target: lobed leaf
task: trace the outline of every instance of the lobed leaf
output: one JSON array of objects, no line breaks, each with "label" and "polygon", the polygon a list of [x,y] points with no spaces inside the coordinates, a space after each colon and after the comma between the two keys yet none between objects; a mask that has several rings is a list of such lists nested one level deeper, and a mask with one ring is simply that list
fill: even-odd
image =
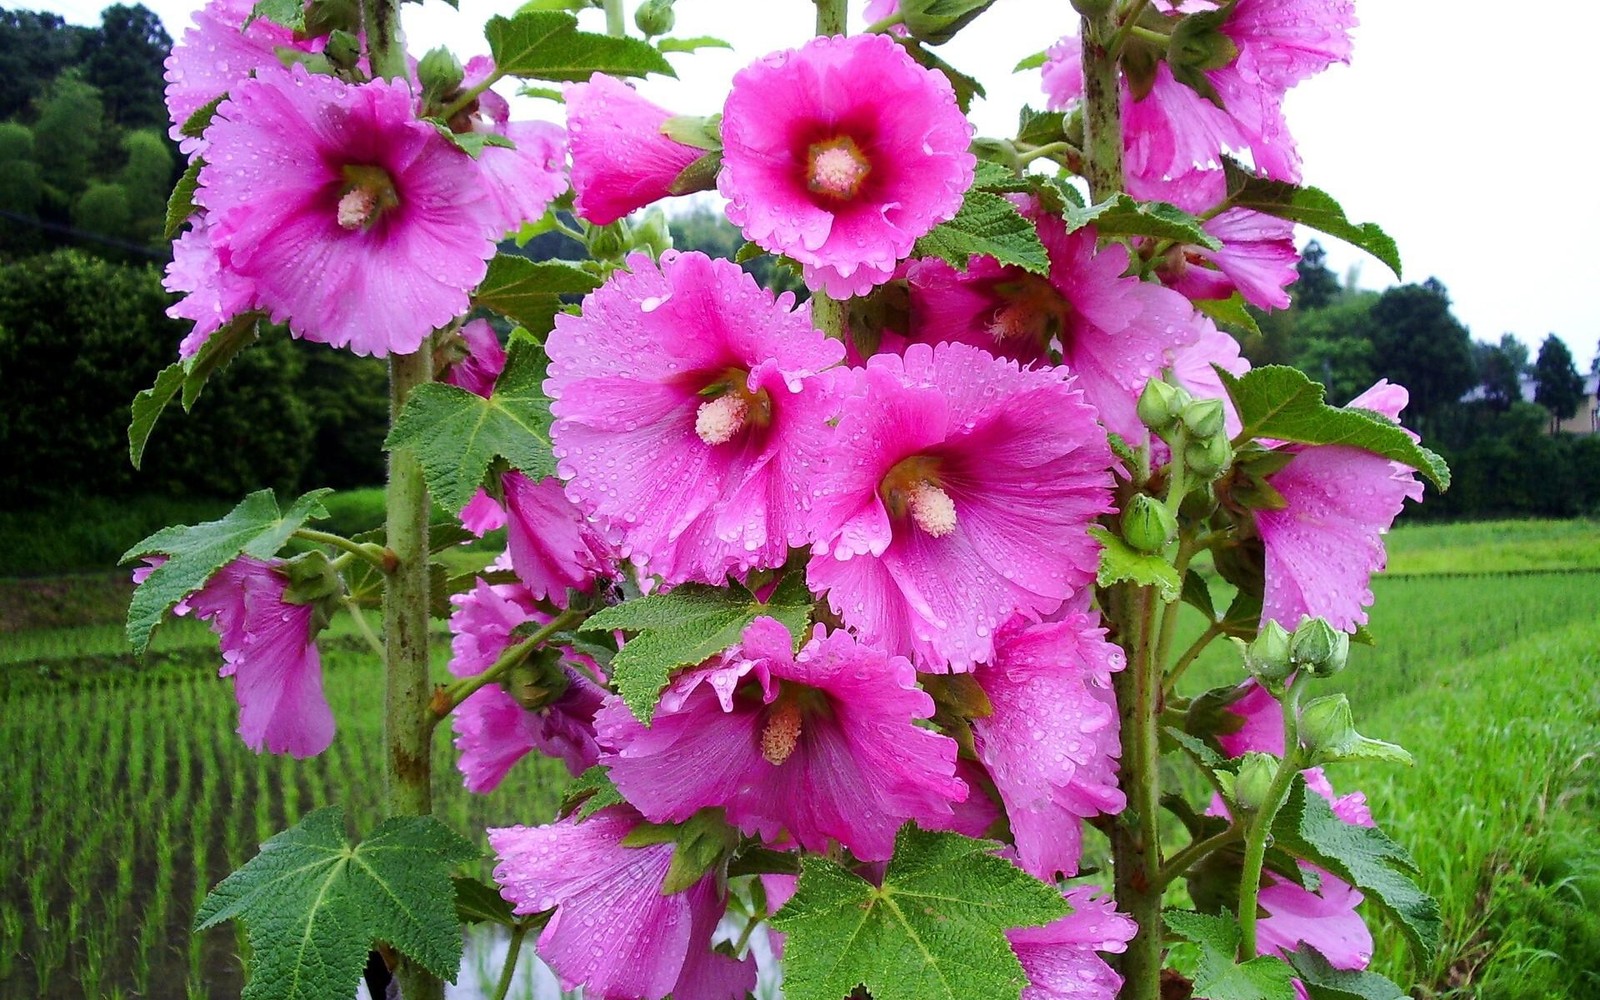
[{"label": "lobed leaf", "polygon": [[1299,948],[1286,955],[1311,1000],[1403,1000],[1407,994],[1390,980],[1373,972],[1341,970],[1333,967],[1321,952],[1302,941]]},{"label": "lobed leaf", "polygon": [[525,9],[511,18],[496,16],[488,21],[485,31],[497,71],[505,75],[574,82],[587,81],[595,71],[618,76],[642,77],[652,72],[676,77],[672,66],[654,46],[637,39],[581,32],[576,17],[564,12]]},{"label": "lobed leaf", "polygon": [[1162,915],[1172,931],[1197,945],[1200,951],[1199,962],[1194,974],[1193,997],[1208,1000],[1296,1000],[1292,983],[1294,973],[1288,964],[1274,956],[1259,956],[1242,963],[1235,961],[1242,933],[1231,913],[1219,916],[1179,910],[1168,910]]},{"label": "lobed leaf", "polygon": [[1151,586],[1156,587],[1163,602],[1176,601],[1182,593],[1183,585],[1174,567],[1162,556],[1137,552],[1119,537],[1105,528],[1096,526],[1089,529],[1090,534],[1103,544],[1097,576],[1097,584],[1102,587],[1108,587],[1125,580],[1142,587]]},{"label": "lobed leaf", "polygon": [[1387,265],[1399,279],[1402,267],[1396,242],[1374,223],[1352,223],[1332,196],[1314,187],[1303,187],[1287,182],[1257,177],[1230,158],[1224,158],[1228,196],[1232,206],[1250,209],[1305,225],[1344,240],[1366,251]]},{"label": "lobed leaf", "polygon": [[975,190],[968,192],[957,215],[950,221],[937,226],[915,243],[911,256],[941,258],[964,271],[973,255],[987,255],[1004,264],[1016,265],[1034,273],[1045,274],[1049,269],[1049,259],[1035,228],[1006,198],[990,192]]},{"label": "lobed leaf", "polygon": [[589,272],[571,263],[560,261],[535,261],[513,254],[499,254],[491,260],[486,275],[473,296],[473,304],[497,312],[540,336],[552,328],[554,315],[562,308],[561,295],[583,295],[599,287],[601,281]]}]

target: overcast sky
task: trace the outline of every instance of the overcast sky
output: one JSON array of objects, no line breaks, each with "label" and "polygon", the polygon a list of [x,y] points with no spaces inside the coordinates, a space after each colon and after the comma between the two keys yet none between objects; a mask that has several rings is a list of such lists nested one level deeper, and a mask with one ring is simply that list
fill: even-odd
[{"label": "overcast sky", "polygon": [[[1574,0],[1525,0],[1516,4],[1438,4],[1404,0],[1359,0],[1353,64],[1335,67],[1291,92],[1286,110],[1305,162],[1305,180],[1337,196],[1353,220],[1378,222],[1398,241],[1408,282],[1436,276],[1448,286],[1456,314],[1480,341],[1511,332],[1534,348],[1551,331],[1565,340],[1585,372],[1600,340],[1600,200],[1595,186],[1597,136],[1588,5]],[[682,80],[651,79],[641,88],[651,99],[686,114],[717,111],[733,72],[764,52],[793,46],[811,32],[814,10],[809,0],[679,0],[676,36],[712,34],[735,43],[736,52],[709,50],[673,57]],[[1023,103],[1042,106],[1037,71],[1010,74],[1017,60],[1046,46],[1075,22],[1066,0],[1001,0],[940,52],[947,61],[984,81],[989,93],[972,114],[982,133],[1008,134]],[[461,0],[459,14],[438,0],[403,11],[414,51],[445,43],[464,58],[487,51],[479,26],[492,14],[514,12],[521,0]],[[1382,263],[1326,237],[1331,266],[1342,276],[1357,267],[1361,287],[1380,289],[1396,281]],[[97,24],[103,0],[41,0],[9,5],[53,11],[76,23]],[[196,0],[144,0],[177,39],[188,24]],[[527,113],[560,117],[550,102],[528,102]],[[583,14],[588,29],[604,30],[598,10]],[[852,28],[860,27],[860,0],[851,0]]]}]

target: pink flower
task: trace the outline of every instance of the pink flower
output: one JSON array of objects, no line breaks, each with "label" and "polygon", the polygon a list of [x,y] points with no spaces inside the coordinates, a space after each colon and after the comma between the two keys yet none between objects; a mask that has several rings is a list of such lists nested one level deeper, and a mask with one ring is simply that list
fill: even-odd
[{"label": "pink flower", "polygon": [[506,354],[493,327],[485,319],[475,319],[463,325],[460,332],[467,354],[451,365],[442,380],[485,398],[491,395],[496,381],[505,365]]},{"label": "pink flower", "polygon": [[737,73],[725,106],[722,133],[725,154],[718,187],[729,200],[727,215],[755,244],[802,262],[806,284],[837,298],[864,294],[888,279],[919,237],[954,216],[973,177],[975,158],[967,149],[973,132],[945,76],[921,67],[893,39],[882,35],[816,38],[799,49],[772,54]]},{"label": "pink flower", "polygon": [[276,50],[281,47],[313,51],[321,44],[296,40],[292,31],[264,17],[251,18],[253,7],[251,0],[212,0],[193,14],[192,25],[185,30],[165,60],[165,100],[172,124],[168,134],[186,155],[204,150],[205,140],[182,136],[181,127],[200,109],[247,79],[256,69],[279,66]]},{"label": "pink flower", "polygon": [[1133,920],[1115,911],[1114,900],[1095,898],[1093,886],[1081,886],[1068,890],[1065,895],[1073,912],[1043,927],[1026,927],[1009,930],[1005,933],[1029,980],[1021,1000],[1114,1000],[1123,980],[1096,952],[1122,953],[1139,930]]},{"label": "pink flower", "polygon": [[258,305],[301,337],[377,356],[415,351],[434,328],[442,327],[469,308],[468,292],[483,278],[501,228],[475,162],[413,116],[413,100],[407,84],[380,80],[355,86],[295,66],[287,70],[265,67],[231,91],[208,131],[209,146],[196,197],[210,217],[212,241],[233,271],[254,283]]},{"label": "pink flower", "polygon": [[[863,7],[862,20],[865,25],[870,26],[899,12],[899,0],[869,0]],[[888,29],[889,34],[896,36],[905,36],[910,33],[904,24],[897,24]]]},{"label": "pink flower", "polygon": [[564,89],[572,162],[572,181],[577,215],[598,226],[616,221],[636,209],[671,195],[670,187],[681,171],[703,154],[702,150],[668,139],[659,129],[673,113],[639,96],[631,87],[607,75],[595,73],[587,83],[569,84]]},{"label": "pink flower", "polygon": [[288,580],[279,570],[282,560],[265,561],[242,555],[222,568],[187,600],[199,619],[209,621],[220,640],[224,662],[219,675],[232,677],[240,712],[238,733],[249,748],[304,758],[319,754],[329,746],[334,734],[334,720],[323,691],[319,652],[314,642],[314,605],[289,603],[284,599]]},{"label": "pink flower", "polygon": [[196,354],[210,336],[237,316],[255,307],[255,286],[253,281],[236,273],[222,256],[224,252],[213,244],[211,223],[206,213],[200,212],[191,218],[191,226],[173,243],[173,258],[167,267],[163,285],[170,292],[183,293],[184,297],[167,309],[170,318],[192,320],[195,326],[180,344],[179,357],[188,358]]},{"label": "pink flower", "polygon": [[1136,401],[1146,382],[1170,362],[1171,352],[1195,341],[1199,332],[1193,308],[1184,297],[1159,285],[1124,276],[1128,263],[1127,248],[1115,243],[1097,251],[1095,232],[1090,226],[1068,233],[1063,222],[1029,205],[1024,212],[1034,218],[1052,264],[1047,279],[984,257],[974,258],[964,274],[937,259],[918,261],[910,270],[911,336],[925,342],[958,341],[1031,365],[1048,365],[1055,348],[1107,429],[1137,443],[1147,436],[1136,414]]},{"label": "pink flower", "polygon": [[515,469],[503,475],[502,481],[507,507],[508,549],[513,569],[535,598],[547,599],[559,607],[566,607],[569,590],[590,591],[596,576],[611,573],[614,561],[608,544],[563,493],[560,481],[552,476],[536,482]]},{"label": "pink flower", "polygon": [[1088,816],[1120,813],[1127,801],[1117,782],[1117,759],[1120,754],[1119,721],[1109,676],[1126,665],[1121,648],[1105,640],[1106,629],[1094,627],[1095,618],[1075,613],[1061,621],[1030,625],[1015,621],[1000,631],[993,663],[979,667],[973,675],[994,708],[991,715],[972,720],[974,742],[980,759],[995,780],[1009,819],[1021,868],[1042,879],[1076,875],[1082,850],[1082,822]]},{"label": "pink flower", "polygon": [[[1265,480],[1287,500],[1285,509],[1256,511],[1256,526],[1265,550],[1265,588],[1262,621],[1274,620],[1291,629],[1306,615],[1325,618],[1337,629],[1351,631],[1368,620],[1365,608],[1373,603],[1370,576],[1384,568],[1387,557],[1381,540],[1407,500],[1420,501],[1424,490],[1411,468],[1361,449],[1336,444],[1300,448],[1287,466]],[[1405,389],[1380,382],[1348,405],[1355,409],[1384,407],[1383,415],[1394,417],[1405,404]]]},{"label": "pink flower", "polygon": [[1229,437],[1235,435],[1243,428],[1238,414],[1213,365],[1218,366],[1236,376],[1241,376],[1250,370],[1250,362],[1241,356],[1239,343],[1233,336],[1217,329],[1210,319],[1201,314],[1196,316],[1196,326],[1201,332],[1196,342],[1181,349],[1173,356],[1171,367],[1177,382],[1196,398],[1222,400],[1225,412],[1224,430]]},{"label": "pink flower", "polygon": [[893,853],[895,831],[909,818],[934,827],[951,820],[951,801],[966,797],[966,786],[954,777],[956,742],[915,725],[933,714],[933,700],[918,688],[910,662],[859,643],[841,630],[825,635],[822,625],[796,657],[787,628],[773,619],[759,618],[745,629],[740,645],[713,664],[679,676],[667,690],[649,728],[640,725],[620,699],[612,698],[596,718],[611,775],[624,796],[654,822],[682,821],[707,806],[724,806],[729,822],[770,842],[790,842],[819,853],[835,840],[864,860],[885,860]]},{"label": "pink flower", "polygon": [[880,355],[869,359],[857,392],[845,401],[832,446],[815,482],[817,542],[807,569],[813,591],[827,591],[829,604],[865,641],[914,658],[920,669],[965,671],[992,658],[994,632],[1016,613],[1033,618],[1053,612],[1095,576],[1098,547],[1086,530],[1095,517],[1110,509],[1110,455],[1105,436],[1066,369],[1023,369],[963,344],[911,345],[904,356]]},{"label": "pink flower", "polygon": [[[512,141],[515,148],[485,146],[477,161],[491,198],[499,207],[499,227],[503,232],[515,229],[524,222],[540,218],[550,202],[566,190],[566,132],[558,125],[541,121],[513,122],[509,120],[509,104],[493,91],[485,91],[478,99],[479,108],[474,123],[478,131],[500,135]],[[464,86],[471,87],[487,79],[494,69],[492,60],[481,56],[470,60],[465,67]]]},{"label": "pink flower", "polygon": [[610,807],[581,822],[572,817],[543,827],[489,828],[488,839],[499,860],[494,873],[504,895],[520,916],[556,909],[538,938],[538,953],[556,972],[565,991],[583,987],[585,996],[597,1000],[661,1000],[670,993],[678,1000],[742,1000],[755,985],[755,966],[752,960],[738,961],[711,950],[711,938],[723,909],[714,871],[685,891],[669,895],[661,891],[676,845],[669,843],[627,848],[621,842],[642,820],[628,807]]},{"label": "pink flower", "polygon": [[642,253],[584,301],[582,316],[558,315],[548,343],[555,454],[568,497],[622,543],[622,553],[671,584],[691,579],[720,584],[731,569],[782,565],[790,547],[808,544],[807,521],[816,469],[829,439],[833,376],[817,374],[839,362],[844,347],[812,329],[807,310],[792,311],[792,296],[773,297],[730,261],[667,252],[658,266]]}]

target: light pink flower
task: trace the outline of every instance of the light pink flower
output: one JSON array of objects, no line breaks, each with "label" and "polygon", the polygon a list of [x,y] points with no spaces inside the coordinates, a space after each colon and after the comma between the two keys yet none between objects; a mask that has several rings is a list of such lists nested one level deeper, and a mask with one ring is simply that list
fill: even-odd
[{"label": "light pink flower", "polygon": [[[1287,466],[1265,480],[1287,500],[1285,509],[1256,511],[1256,526],[1265,550],[1265,588],[1262,621],[1274,620],[1292,630],[1303,615],[1326,618],[1335,628],[1349,632],[1367,621],[1366,608],[1374,601],[1369,578],[1387,564],[1382,539],[1408,498],[1420,502],[1424,489],[1411,468],[1361,449],[1338,444],[1301,447]],[[1348,405],[1356,409],[1384,408],[1383,415],[1393,417],[1405,405],[1405,389],[1380,382]]]},{"label": "light pink flower", "polygon": [[326,749],[334,736],[334,720],[323,691],[320,658],[314,639],[314,605],[286,602],[287,577],[280,572],[281,560],[263,561],[242,555],[219,570],[187,600],[199,619],[208,621],[219,637],[224,661],[219,675],[232,677],[240,712],[238,734],[251,750],[290,754],[298,758],[312,757]]},{"label": "light pink flower", "polygon": [[840,631],[825,633],[822,627],[796,656],[786,627],[771,618],[759,618],[745,629],[740,645],[710,665],[679,676],[668,689],[648,729],[639,723],[619,698],[611,698],[596,719],[611,776],[625,797],[654,822],[682,821],[706,806],[724,806],[729,822],[768,841],[792,843],[819,853],[835,840],[864,860],[885,860],[893,853],[895,831],[909,818],[934,827],[952,820],[951,801],[966,798],[966,786],[954,777],[956,742],[915,725],[933,714],[933,699],[916,687],[915,671],[904,657],[888,656]]},{"label": "light pink flower", "polygon": [[610,807],[581,822],[572,817],[543,827],[489,828],[488,840],[498,859],[494,877],[519,916],[556,909],[538,938],[538,954],[555,970],[565,991],[583,987],[585,996],[597,1000],[661,1000],[670,993],[678,1000],[742,1000],[755,985],[755,965],[749,958],[742,962],[711,951],[711,937],[724,909],[714,871],[685,891],[669,895],[661,891],[676,845],[668,843],[629,848],[621,842],[642,820],[628,807]]},{"label": "light pink flower", "polygon": [[172,124],[168,134],[190,156],[205,149],[205,140],[182,136],[181,127],[206,104],[230,91],[259,68],[279,66],[276,50],[280,47],[316,51],[322,41],[297,41],[290,29],[261,16],[251,19],[253,0],[213,0],[194,12],[191,26],[186,28],[165,60],[165,101]]},{"label": "light pink flower", "polygon": [[816,471],[831,435],[833,374],[818,375],[840,361],[844,347],[813,329],[806,309],[792,311],[792,296],[773,297],[733,263],[697,253],[665,253],[658,265],[641,253],[584,302],[582,316],[558,315],[547,345],[551,361],[545,389],[552,399],[554,449],[568,497],[622,544],[622,553],[670,584],[690,580],[721,583],[730,570],[782,565],[790,547],[809,543],[806,520]]},{"label": "light pink flower", "polygon": [[1095,886],[1079,886],[1064,893],[1073,912],[1042,927],[1022,927],[1005,933],[1029,980],[1021,1000],[1115,1000],[1123,980],[1096,952],[1122,953],[1139,929],[1133,920],[1115,910],[1114,900],[1095,897]]},{"label": "light pink flower", "polygon": [[724,161],[718,187],[729,200],[727,215],[756,244],[801,262],[807,286],[838,298],[864,294],[889,279],[916,239],[955,215],[972,180],[976,159],[967,149],[973,132],[944,75],[921,67],[892,39],[883,35],[816,38],[801,48],[771,54],[737,73],[723,112]]},{"label": "light pink flower", "polygon": [[1126,665],[1121,648],[1105,640],[1106,633],[1089,615],[1071,614],[1062,621],[1038,624],[1011,623],[999,633],[993,663],[979,667],[973,675],[994,708],[990,716],[972,719],[974,743],[980,759],[995,780],[1009,818],[1020,867],[1041,879],[1076,875],[1082,850],[1082,826],[1084,818],[1121,812],[1127,801],[1117,782],[1117,759],[1120,754],[1119,721],[1109,676]]},{"label": "light pink flower", "polygon": [[263,66],[254,78],[233,88],[207,133],[210,144],[195,199],[209,212],[212,240],[233,272],[254,282],[257,304],[299,336],[376,356],[415,352],[430,332],[468,310],[468,293],[483,277],[501,228],[476,162],[413,116],[413,98],[406,83],[379,80],[353,86],[296,65],[286,70]]},{"label": "light pink flower", "polygon": [[253,281],[237,273],[221,256],[224,252],[213,244],[211,223],[205,212],[199,212],[191,218],[191,224],[173,244],[173,259],[167,266],[163,285],[169,292],[182,293],[184,297],[167,309],[170,318],[191,320],[195,325],[180,344],[179,357],[188,358],[196,354],[210,336],[235,317],[255,307],[255,286]]},{"label": "light pink flower", "polygon": [[817,543],[807,569],[813,591],[827,591],[830,605],[866,641],[914,658],[920,669],[965,671],[992,658],[994,634],[1015,613],[1034,618],[1053,612],[1095,576],[1098,547],[1086,530],[1094,518],[1109,509],[1111,452],[1073,377],[1064,369],[1024,369],[964,344],[911,345],[904,356],[873,356],[861,376],[859,391],[845,401],[827,463],[815,480]]},{"label": "light pink flower", "polygon": [[598,226],[616,221],[636,209],[669,196],[671,184],[688,165],[703,155],[703,150],[674,141],[660,132],[662,124],[674,114],[638,95],[629,85],[598,72],[586,83],[568,84],[564,89],[572,164],[572,181],[577,215]]},{"label": "light pink flower", "polygon": [[[508,102],[492,91],[485,91],[478,99],[478,112],[473,122],[477,130],[505,137],[515,143],[513,148],[486,146],[476,160],[491,198],[498,208],[498,224],[501,231],[511,231],[527,221],[541,218],[550,202],[566,190],[566,132],[558,125],[541,121],[510,122]],[[494,69],[492,60],[480,56],[468,61],[462,85],[470,88],[487,79]]]},{"label": "light pink flower", "polygon": [[[867,27],[899,12],[899,0],[870,0],[863,6],[862,21]],[[888,32],[894,36],[905,36],[910,33],[903,23],[889,27]]]}]

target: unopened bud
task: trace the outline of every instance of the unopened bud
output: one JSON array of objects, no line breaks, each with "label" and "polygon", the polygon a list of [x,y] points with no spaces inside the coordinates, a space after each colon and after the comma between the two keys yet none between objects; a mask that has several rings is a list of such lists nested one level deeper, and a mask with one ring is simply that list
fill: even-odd
[{"label": "unopened bud", "polygon": [[335,29],[328,33],[323,52],[334,66],[344,70],[353,70],[358,64],[362,53],[359,37],[349,31]]},{"label": "unopened bud", "polygon": [[588,246],[592,256],[600,260],[620,258],[628,247],[628,241],[621,222],[616,222],[603,226],[590,228],[588,234]]},{"label": "unopened bud", "polygon": [[1176,519],[1163,503],[1148,495],[1140,493],[1134,496],[1123,514],[1121,521],[1122,533],[1129,545],[1138,551],[1146,553],[1158,553],[1175,538],[1178,530]]},{"label": "unopened bud", "polygon": [[1268,753],[1251,752],[1244,755],[1233,783],[1234,798],[1238,805],[1245,810],[1255,811],[1262,808],[1270,794],[1280,762],[1278,758]]},{"label": "unopened bud", "polygon": [[447,49],[441,47],[430,50],[417,64],[417,73],[425,100],[431,103],[441,103],[459,90],[464,78],[464,70],[457,58]]},{"label": "unopened bud", "polygon": [[1193,437],[1199,439],[1209,439],[1223,432],[1225,420],[1225,412],[1223,402],[1219,399],[1195,399],[1184,406],[1180,414],[1182,422]]},{"label": "unopened bud", "polygon": [[1188,401],[1188,394],[1183,390],[1156,377],[1147,382],[1137,402],[1137,416],[1144,425],[1152,430],[1159,432],[1171,426]]},{"label": "unopened bud", "polygon": [[1310,753],[1314,761],[1341,757],[1361,739],[1354,726],[1352,712],[1345,694],[1336,694],[1315,699],[1302,708],[1299,726],[1300,741]]},{"label": "unopened bud", "polygon": [[1291,659],[1291,636],[1276,620],[1269,620],[1245,650],[1245,667],[1251,675],[1265,682],[1276,683],[1287,679],[1293,671]]},{"label": "unopened bud", "polygon": [[1219,435],[1200,441],[1195,441],[1186,446],[1184,453],[1184,462],[1189,471],[1200,477],[1214,478],[1226,468],[1232,457],[1232,447],[1225,437]]},{"label": "unopened bud", "polygon": [[635,249],[648,251],[653,257],[659,257],[665,251],[673,248],[673,242],[666,215],[660,206],[652,206],[633,227],[631,242]]},{"label": "unopened bud", "polygon": [[1333,628],[1324,618],[1304,618],[1293,634],[1291,642],[1291,660],[1296,668],[1304,668],[1314,677],[1330,677],[1343,669],[1347,662],[1349,653],[1349,635]]},{"label": "unopened bud", "polygon": [[675,13],[673,9],[674,0],[647,0],[637,8],[634,19],[637,27],[647,37],[666,35],[672,31],[675,25]]}]

